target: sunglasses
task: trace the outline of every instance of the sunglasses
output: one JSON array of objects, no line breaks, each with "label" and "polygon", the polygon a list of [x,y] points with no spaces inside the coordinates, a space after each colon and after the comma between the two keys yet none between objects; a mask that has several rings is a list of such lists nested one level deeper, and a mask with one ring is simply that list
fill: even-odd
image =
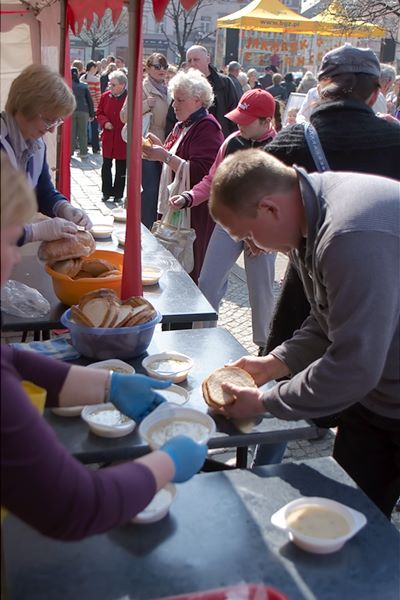
[{"label": "sunglasses", "polygon": [[54,121],[49,121],[51,120],[45,119],[42,115],[38,114],[39,118],[41,119],[47,130],[53,129],[58,127],[64,123],[64,119],[63,118],[59,118]]},{"label": "sunglasses", "polygon": [[168,65],[164,66],[160,64],[151,64],[150,66],[154,68],[154,69],[158,71],[162,70],[166,70],[168,69]]}]

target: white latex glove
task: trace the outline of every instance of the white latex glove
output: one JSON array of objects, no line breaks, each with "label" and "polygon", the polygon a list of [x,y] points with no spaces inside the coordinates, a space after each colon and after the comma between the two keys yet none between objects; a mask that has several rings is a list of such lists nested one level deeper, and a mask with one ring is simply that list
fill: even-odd
[{"label": "white latex glove", "polygon": [[55,218],[43,220],[37,223],[33,223],[26,226],[26,242],[43,241],[50,241],[73,236],[77,233],[78,229],[76,224],[63,218],[55,217]]},{"label": "white latex glove", "polygon": [[72,206],[69,202],[65,202],[58,208],[57,215],[80,226],[85,228],[87,230],[91,229],[93,225],[90,219],[86,213],[81,209]]}]

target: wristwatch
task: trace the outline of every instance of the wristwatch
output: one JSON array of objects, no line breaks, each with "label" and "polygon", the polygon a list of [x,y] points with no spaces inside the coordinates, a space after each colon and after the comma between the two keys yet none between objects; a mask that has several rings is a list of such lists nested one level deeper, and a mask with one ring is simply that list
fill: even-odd
[{"label": "wristwatch", "polygon": [[165,159],[164,158],[164,163],[166,164],[170,164],[169,163],[173,157],[174,156],[171,152],[167,152],[167,155]]}]

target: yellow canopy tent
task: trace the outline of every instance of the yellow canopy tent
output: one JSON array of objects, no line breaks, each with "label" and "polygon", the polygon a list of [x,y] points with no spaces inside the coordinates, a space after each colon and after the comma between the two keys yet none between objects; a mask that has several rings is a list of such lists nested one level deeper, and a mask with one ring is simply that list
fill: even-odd
[{"label": "yellow canopy tent", "polygon": [[294,33],[303,34],[311,34],[315,32],[318,27],[318,24],[302,16],[291,10],[278,0],[254,0],[245,7],[231,14],[217,20],[217,28],[252,30],[268,32]]},{"label": "yellow canopy tent", "polygon": [[327,36],[343,36],[363,38],[376,37],[385,37],[385,30],[377,25],[360,21],[353,21],[346,16],[346,11],[342,4],[336,0],[323,11],[311,19],[317,26],[316,34]]}]

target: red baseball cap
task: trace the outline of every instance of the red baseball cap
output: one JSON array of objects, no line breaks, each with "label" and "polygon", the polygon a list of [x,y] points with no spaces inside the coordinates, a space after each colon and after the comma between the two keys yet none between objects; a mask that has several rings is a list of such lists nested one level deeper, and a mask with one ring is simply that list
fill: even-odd
[{"label": "red baseball cap", "polygon": [[225,115],[225,117],[239,125],[248,125],[258,118],[264,118],[268,117],[273,118],[275,111],[275,100],[270,93],[260,88],[249,90],[243,94],[236,108]]}]

